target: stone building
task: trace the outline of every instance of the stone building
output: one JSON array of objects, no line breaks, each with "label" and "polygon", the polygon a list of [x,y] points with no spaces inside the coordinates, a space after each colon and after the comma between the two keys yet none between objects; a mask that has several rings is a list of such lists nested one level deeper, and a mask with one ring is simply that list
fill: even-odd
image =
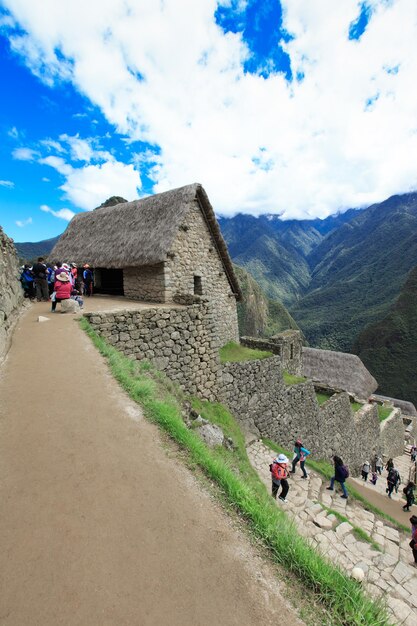
[{"label": "stone building", "polygon": [[122,294],[129,298],[149,302],[189,304],[201,297],[209,297],[219,343],[224,344],[231,340],[239,341],[236,301],[242,297],[226,245],[222,236],[212,207],[206,193],[200,184],[193,184],[132,202],[126,202],[113,206],[101,207],[90,212],[76,215],[72,220],[52,251],[50,257],[54,260],[64,260],[81,264],[88,263],[95,270],[95,287],[103,293]]}]

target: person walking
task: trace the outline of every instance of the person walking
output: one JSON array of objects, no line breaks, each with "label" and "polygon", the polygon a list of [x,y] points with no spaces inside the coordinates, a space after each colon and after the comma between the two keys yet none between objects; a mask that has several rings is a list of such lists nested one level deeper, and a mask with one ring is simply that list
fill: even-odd
[{"label": "person walking", "polygon": [[288,493],[289,489],[288,479],[288,458],[284,454],[280,454],[274,459],[272,464],[270,465],[270,469],[272,481],[272,494],[271,494],[274,499],[277,499],[277,496],[280,485],[282,488],[279,498],[282,502],[287,502],[286,497]]},{"label": "person walking", "polygon": [[387,480],[387,484],[386,493],[387,493],[389,498],[392,498],[392,494],[395,487],[397,483],[399,474],[395,467],[391,467],[388,474]]},{"label": "person walking", "polygon": [[411,540],[409,544],[412,550],[414,561],[412,564],[415,567],[417,567],[417,516],[413,515],[412,515],[409,520],[411,524]]},{"label": "person walking", "polygon": [[402,507],[404,511],[410,511],[410,507],[414,504],[414,492],[415,486],[414,482],[410,481],[409,481],[406,487],[404,487],[403,492],[406,497],[406,504]]},{"label": "person walking", "polygon": [[393,459],[391,458],[390,457],[386,464],[385,468],[389,474],[390,470],[394,467]]},{"label": "person walking", "polygon": [[369,461],[365,461],[365,462],[362,467],[361,476],[362,474],[362,479],[366,482],[367,482],[369,473],[370,471],[370,465]]},{"label": "person walking", "polygon": [[37,263],[33,265],[32,271],[34,275],[34,279],[36,291],[36,297],[38,302],[42,301],[49,301],[49,293],[47,279],[47,268],[43,257],[39,257]]},{"label": "person walking", "polygon": [[329,487],[326,489],[334,491],[334,485],[335,481],[339,482],[343,493],[342,498],[347,499],[348,497],[348,493],[346,487],[345,482],[349,475],[349,471],[346,465],[344,465],[343,460],[339,456],[335,455],[333,458],[334,464],[334,475],[331,479]]},{"label": "person walking", "polygon": [[302,478],[306,480],[308,476],[305,467],[305,462],[308,455],[310,455],[310,451],[304,447],[300,439],[297,439],[294,445],[294,456],[292,462],[292,466],[291,473],[295,473],[296,466],[300,461],[300,467],[303,474]]},{"label": "person walking", "polygon": [[376,471],[379,475],[382,475],[383,466],[383,462],[381,456],[377,455],[375,463]]}]

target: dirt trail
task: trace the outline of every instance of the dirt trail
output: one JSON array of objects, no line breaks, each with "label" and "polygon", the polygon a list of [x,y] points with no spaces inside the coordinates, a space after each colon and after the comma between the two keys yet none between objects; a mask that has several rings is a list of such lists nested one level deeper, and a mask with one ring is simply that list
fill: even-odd
[{"label": "dirt trail", "polygon": [[[49,306],[39,302],[28,311],[18,325],[9,355],[0,372],[0,625],[33,626],[111,626],[163,624],[189,626],[276,624],[278,620],[288,626],[300,623],[277,591],[279,587],[270,567],[260,559],[222,511],[198,486],[188,471],[163,449],[156,428],[149,425],[109,375],[106,365],[70,315],[49,315]],[[38,314],[50,316],[49,322],[37,323]]]}]

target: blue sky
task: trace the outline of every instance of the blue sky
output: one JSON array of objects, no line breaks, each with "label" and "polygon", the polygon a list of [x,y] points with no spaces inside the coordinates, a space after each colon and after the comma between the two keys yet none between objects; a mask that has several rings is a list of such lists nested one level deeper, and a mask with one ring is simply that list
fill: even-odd
[{"label": "blue sky", "polygon": [[121,195],[129,200],[192,182],[202,182],[217,212],[222,215],[276,213],[286,218],[311,218],[382,200],[392,194],[417,189],[417,94],[414,85],[417,57],[417,5],[410,0],[335,1],[331,0],[221,0],[167,0],[157,3],[152,0],[71,1],[42,0],[42,15],[31,0],[4,0],[0,10],[0,63],[2,84],[7,86],[7,96],[0,101],[1,166],[0,177],[0,224],[15,241],[35,241],[60,234],[74,213],[92,209],[111,195]]}]

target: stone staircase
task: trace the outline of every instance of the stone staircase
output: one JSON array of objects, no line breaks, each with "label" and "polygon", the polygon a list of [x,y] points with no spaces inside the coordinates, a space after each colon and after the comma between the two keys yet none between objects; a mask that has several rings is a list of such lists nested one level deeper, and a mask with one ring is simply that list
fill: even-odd
[{"label": "stone staircase", "polygon": [[[384,600],[395,624],[401,624],[405,626],[417,626],[417,569],[412,566],[412,554],[409,546],[410,536],[401,534],[387,523],[377,519],[373,513],[367,511],[354,501],[342,499],[337,491],[326,491],[327,484],[320,475],[309,471],[307,461],[308,480],[302,480],[300,470],[289,479],[290,489],[286,504],[277,500],[277,506],[285,507],[286,512],[296,525],[300,534],[308,539],[311,544],[330,560],[350,573],[355,567],[364,571],[364,587],[370,595]],[[248,445],[247,452],[251,463],[269,490],[271,486],[269,465],[275,454],[260,441],[254,441]],[[377,545],[379,549],[355,535],[355,527],[364,530]],[[336,514],[342,515],[348,521],[341,521]]]}]

